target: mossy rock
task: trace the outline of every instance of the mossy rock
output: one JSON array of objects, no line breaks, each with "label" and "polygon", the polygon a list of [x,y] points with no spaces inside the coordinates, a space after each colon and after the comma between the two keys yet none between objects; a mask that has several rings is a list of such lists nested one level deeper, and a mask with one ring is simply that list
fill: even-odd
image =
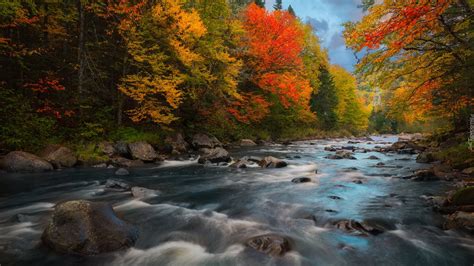
[{"label": "mossy rock", "polygon": [[451,201],[453,205],[474,205],[474,186],[470,186],[456,191],[452,198],[452,201]]}]

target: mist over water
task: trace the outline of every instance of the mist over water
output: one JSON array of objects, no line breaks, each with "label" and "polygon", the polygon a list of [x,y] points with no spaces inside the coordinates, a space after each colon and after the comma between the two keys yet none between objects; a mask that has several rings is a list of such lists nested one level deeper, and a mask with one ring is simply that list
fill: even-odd
[{"label": "mist over water", "polygon": [[[130,192],[111,192],[105,190],[104,183],[107,178],[114,178],[114,169],[69,169],[50,173],[32,174],[7,174],[0,179],[0,265],[7,265],[275,265],[472,265],[474,261],[474,240],[469,235],[459,232],[441,230],[442,216],[433,212],[423,199],[423,195],[437,195],[449,190],[449,182],[414,182],[397,178],[424,166],[415,162],[415,155],[368,152],[355,154],[356,160],[332,160],[323,158],[332,153],[323,150],[328,145],[344,146],[351,145],[363,148],[371,148],[382,144],[371,143],[347,144],[347,139],[297,142],[287,146],[281,145],[261,146],[230,151],[234,159],[245,155],[262,156],[270,155],[288,161],[288,167],[280,169],[266,169],[256,168],[236,169],[224,166],[203,166],[194,161],[166,161],[161,165],[129,170],[132,175],[121,178],[133,185],[159,190],[161,195],[143,200],[134,199]],[[134,248],[93,257],[80,257],[56,254],[40,245],[40,237],[56,203],[73,199],[81,199],[110,202],[120,217],[140,227],[140,236]],[[270,257],[244,246],[247,239],[267,232],[288,237],[292,250],[281,257]],[[378,235],[363,236],[342,231],[331,225],[340,220],[367,221],[383,227],[385,231]],[[299,184],[290,182],[295,177],[310,177],[314,182]],[[374,139],[380,142],[395,142],[396,137]],[[370,155],[378,156],[380,160],[367,160]],[[379,162],[389,167],[374,167]]]}]

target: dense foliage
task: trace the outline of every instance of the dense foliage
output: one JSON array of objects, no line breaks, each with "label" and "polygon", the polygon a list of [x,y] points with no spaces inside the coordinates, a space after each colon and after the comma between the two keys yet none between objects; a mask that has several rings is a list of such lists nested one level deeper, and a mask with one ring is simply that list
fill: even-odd
[{"label": "dense foliage", "polygon": [[380,114],[385,113],[388,119],[401,123],[410,124],[429,121],[434,119],[451,122],[442,124],[448,129],[467,130],[474,100],[473,73],[474,52],[473,27],[474,12],[472,8],[472,1],[458,0],[423,0],[419,1],[407,0],[396,1],[385,0],[383,1],[363,1],[363,7],[369,12],[360,22],[347,24],[345,35],[347,44],[357,52],[364,54],[359,63],[357,69],[362,79],[367,80],[371,86],[384,89],[383,97],[387,105],[386,110],[378,110]]},{"label": "dense foliage", "polygon": [[355,133],[366,130],[368,113],[360,102],[357,81],[342,68],[330,65],[327,54],[322,48],[313,28],[296,17],[293,10],[284,11],[282,1],[277,1],[274,11],[267,11],[263,6],[264,1],[234,0],[153,0],[131,1],[115,0],[93,1],[82,0],[68,1],[18,1],[0,0],[0,125],[1,131],[0,146],[7,149],[24,148],[36,150],[41,143],[67,141],[72,139],[88,141],[115,137],[126,128],[136,128],[132,132],[152,132],[159,136],[176,130],[188,133],[206,131],[226,140],[233,140],[244,137],[257,138],[291,138],[307,136],[322,130],[348,129]]}]

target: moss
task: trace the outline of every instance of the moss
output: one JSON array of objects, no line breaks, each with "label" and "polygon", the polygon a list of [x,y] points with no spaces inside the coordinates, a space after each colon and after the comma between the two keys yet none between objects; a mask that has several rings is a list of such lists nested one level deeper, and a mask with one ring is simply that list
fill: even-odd
[{"label": "moss", "polygon": [[455,193],[452,198],[452,203],[455,205],[474,205],[474,186],[470,186],[470,187],[463,188],[455,192]]},{"label": "moss", "polygon": [[465,162],[474,157],[474,152],[470,150],[467,142],[466,142],[441,150],[437,152],[433,153],[433,157],[437,160],[446,162],[454,168],[458,169],[462,169],[467,167]]},{"label": "moss", "polygon": [[123,141],[127,143],[131,143],[141,141],[145,141],[153,145],[158,145],[163,144],[164,137],[164,132],[160,131],[152,130],[149,131],[130,127],[124,127],[116,130],[109,135],[109,139],[113,141]]},{"label": "moss", "polygon": [[86,143],[88,144],[76,145],[75,148],[76,154],[79,161],[85,162],[87,164],[96,164],[108,161],[109,158],[104,154],[102,153],[96,144],[92,143]]}]

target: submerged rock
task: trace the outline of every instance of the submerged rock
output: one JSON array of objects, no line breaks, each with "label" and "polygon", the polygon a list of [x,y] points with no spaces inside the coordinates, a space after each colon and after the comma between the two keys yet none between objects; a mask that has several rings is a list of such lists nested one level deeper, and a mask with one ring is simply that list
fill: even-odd
[{"label": "submerged rock", "polygon": [[378,160],[380,159],[376,156],[373,155],[369,157],[366,159],[373,160]]},{"label": "submerged rock", "polygon": [[228,163],[232,160],[227,150],[224,149],[220,147],[219,147],[211,149],[205,148],[204,148],[200,150],[201,154],[200,159],[199,157],[198,163],[202,164],[209,163],[219,163],[224,162]]},{"label": "submerged rock", "polygon": [[264,157],[258,164],[263,168],[282,168],[287,166],[288,165],[287,162],[284,161],[271,156],[266,156],[268,157]]},{"label": "submerged rock", "polygon": [[47,226],[41,238],[43,243],[47,246],[58,252],[63,253],[81,255],[96,255],[102,253],[109,252],[133,246],[138,237],[138,229],[117,217],[110,204],[79,200],[77,201],[70,201],[57,205]]},{"label": "submerged rock", "polygon": [[130,150],[130,154],[131,154],[133,159],[137,159],[146,162],[150,162],[155,161],[158,157],[158,155],[154,149],[149,143],[142,141],[138,142],[128,144]]},{"label": "submerged rock", "polygon": [[356,160],[356,159],[353,155],[353,153],[346,150],[340,150],[336,152],[337,153],[333,155],[329,155],[324,158],[330,159],[337,160],[343,159],[347,159]]},{"label": "submerged rock", "polygon": [[360,235],[365,236],[372,235],[376,235],[380,234],[384,232],[384,229],[376,225],[372,225],[366,222],[360,222],[353,220],[342,220],[335,223],[334,224],[335,227],[340,230],[348,233]]},{"label": "submerged rock", "polygon": [[127,169],[123,168],[120,168],[115,171],[115,175],[122,176],[129,175],[130,173]]},{"label": "submerged rock", "polygon": [[18,151],[14,151],[7,154],[3,159],[1,163],[3,168],[8,172],[38,172],[49,171],[53,170],[53,166],[47,161],[35,155],[26,152]]},{"label": "submerged rock", "polygon": [[127,183],[121,180],[115,179],[107,179],[106,183],[105,184],[105,188],[110,190],[117,191],[127,191],[131,189],[131,186]]},{"label": "submerged rock", "polygon": [[66,147],[58,145],[49,145],[49,146],[45,148],[41,154],[41,157],[52,164],[55,168],[59,168],[66,167],[66,168],[73,167],[77,162],[77,158],[73,151],[70,149]]},{"label": "submerged rock", "polygon": [[159,195],[161,193],[158,191],[146,188],[140,187],[132,187],[131,190],[133,197],[141,199],[146,198],[155,197]]},{"label": "submerged rock", "polygon": [[288,240],[281,236],[270,234],[264,235],[254,237],[246,241],[246,245],[258,251],[266,254],[272,256],[282,256],[287,252],[291,250],[291,248]]},{"label": "submerged rock", "polygon": [[295,178],[291,180],[291,182],[296,183],[305,183],[312,182],[312,179],[308,177],[297,177],[299,178]]}]

